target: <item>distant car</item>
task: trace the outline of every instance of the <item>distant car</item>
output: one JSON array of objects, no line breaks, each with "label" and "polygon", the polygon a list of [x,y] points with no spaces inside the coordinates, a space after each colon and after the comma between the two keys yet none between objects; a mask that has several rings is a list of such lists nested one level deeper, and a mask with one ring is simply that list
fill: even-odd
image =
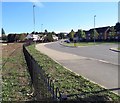
[{"label": "distant car", "polygon": [[63,42],[70,43],[70,40],[66,39],[68,40],[66,40]]}]

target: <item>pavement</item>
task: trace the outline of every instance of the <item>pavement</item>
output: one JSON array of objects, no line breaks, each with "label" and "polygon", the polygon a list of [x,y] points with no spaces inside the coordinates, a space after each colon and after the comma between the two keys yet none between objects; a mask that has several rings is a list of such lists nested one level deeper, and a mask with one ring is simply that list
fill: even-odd
[{"label": "pavement", "polygon": [[[81,75],[86,78],[102,86],[102,87],[109,88],[109,89],[112,88],[118,88],[118,76],[119,76],[118,74],[120,73],[118,69],[118,65],[116,63],[115,65],[116,61],[113,64],[108,62],[109,63],[104,62],[101,60],[96,59],[88,57],[78,55],[74,53],[73,54],[70,48],[69,50],[67,46],[68,51],[71,51],[71,52],[65,52],[67,51],[58,50],[60,49],[57,44],[53,43],[46,43],[44,44],[38,44],[36,45],[36,49],[43,53],[47,55],[51,58],[58,62],[62,65],[65,66],[65,67],[79,75]],[[52,48],[56,48],[54,46],[54,44],[55,46],[56,44],[59,49],[58,49],[56,50]],[[65,50],[67,48],[62,46],[63,47],[60,47]],[[78,48],[73,48],[75,49],[79,51]],[[116,93],[118,92],[117,90]]]}]

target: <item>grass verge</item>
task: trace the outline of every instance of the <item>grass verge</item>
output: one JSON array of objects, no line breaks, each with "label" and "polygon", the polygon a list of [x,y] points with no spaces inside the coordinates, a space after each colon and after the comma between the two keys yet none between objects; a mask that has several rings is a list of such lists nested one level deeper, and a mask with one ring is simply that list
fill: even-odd
[{"label": "grass verge", "polygon": [[[94,42],[96,43],[92,42],[83,42],[79,43],[76,43],[76,47],[77,46],[90,46],[94,45],[107,44],[118,44],[118,42]],[[74,47],[75,45],[74,43],[65,43],[64,41],[63,45],[68,46]]]},{"label": "grass verge", "polygon": [[[55,87],[59,87],[59,88],[61,92],[61,93],[69,95],[67,94],[80,94],[85,93],[85,94],[80,96],[79,99],[85,101],[118,101],[120,98],[120,96],[117,95],[109,91],[102,92],[96,93],[92,93],[93,91],[97,91],[104,90],[104,88],[100,87],[100,86],[89,81],[84,78],[85,77],[79,76],[70,71],[66,69],[62,66],[57,63],[47,56],[41,53],[35,49],[33,45],[29,46],[27,48],[29,52],[38,63],[41,67],[42,66],[48,76],[54,81]],[[73,97],[69,99],[74,99],[77,97],[73,96],[71,96]],[[91,92],[87,94],[86,93],[86,92]]]},{"label": "grass verge", "polygon": [[2,99],[3,103],[5,101],[31,101],[32,99],[31,93],[32,91],[31,92],[30,78],[29,74],[27,70],[26,61],[25,63],[24,57],[22,51],[22,44],[18,44],[17,43],[13,44],[8,44],[7,46],[3,47],[2,54]]}]

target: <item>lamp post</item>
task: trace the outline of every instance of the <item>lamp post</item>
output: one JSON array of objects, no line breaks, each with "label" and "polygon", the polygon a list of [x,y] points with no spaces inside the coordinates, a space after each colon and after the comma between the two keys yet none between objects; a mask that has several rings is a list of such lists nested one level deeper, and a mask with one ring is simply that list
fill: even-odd
[{"label": "lamp post", "polygon": [[34,29],[34,35],[35,33],[35,9],[34,11],[35,5],[33,5],[33,17]]},{"label": "lamp post", "polygon": [[95,19],[96,15],[94,15],[94,44],[95,42]]},{"label": "lamp post", "polygon": [[41,24],[41,34],[43,30],[43,24]]},{"label": "lamp post", "polygon": [[[33,18],[34,30],[34,36],[35,34],[35,9],[34,11],[35,5],[33,5]],[[35,44],[36,46],[36,42],[35,40]]]}]

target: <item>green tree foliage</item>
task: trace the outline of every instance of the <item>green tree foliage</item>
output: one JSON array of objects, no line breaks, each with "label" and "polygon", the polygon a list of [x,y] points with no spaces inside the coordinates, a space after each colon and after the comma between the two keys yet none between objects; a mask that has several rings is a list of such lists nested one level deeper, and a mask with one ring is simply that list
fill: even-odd
[{"label": "green tree foliage", "polygon": [[109,34],[109,36],[113,37],[117,34],[116,33],[113,25],[110,29],[111,31]]},{"label": "green tree foliage", "polygon": [[85,32],[81,29],[80,31],[82,39],[85,39],[86,37],[86,36]]},{"label": "green tree foliage", "polygon": [[25,41],[25,38],[27,35],[23,33],[22,34],[18,34],[20,35],[19,40],[21,41]]},{"label": "green tree foliage", "polygon": [[64,33],[59,33],[58,36],[59,39],[64,39],[65,38]]},{"label": "green tree foliage", "polygon": [[52,35],[55,35],[55,33],[56,32],[52,31]]},{"label": "green tree foliage", "polygon": [[20,35],[18,34],[15,35],[15,40],[16,42],[20,40],[19,39]]},{"label": "green tree foliage", "polygon": [[2,40],[7,40],[7,35],[6,37],[5,32],[3,28],[2,27],[1,33],[2,31]]},{"label": "green tree foliage", "polygon": [[53,32],[48,32],[45,28],[45,33],[43,34],[47,36],[44,37],[44,42],[53,42],[54,40],[53,41],[53,36],[52,35],[56,34]]},{"label": "green tree foliage", "polygon": [[53,39],[52,33],[48,33],[47,37],[48,41],[49,42],[55,41]]},{"label": "green tree foliage", "polygon": [[2,34],[5,34],[5,32],[3,28],[2,29]]},{"label": "green tree foliage", "polygon": [[91,37],[93,40],[95,36],[95,39],[97,39],[99,35],[99,34],[95,28],[91,33]]},{"label": "green tree foliage", "polygon": [[74,29],[72,29],[68,36],[69,36],[71,42],[72,40],[73,42],[73,40],[75,33],[73,30]]},{"label": "green tree foliage", "polygon": [[24,33],[21,34],[8,34],[8,42],[16,42],[23,41],[21,42],[25,41],[25,37],[28,35]]},{"label": "green tree foliage", "polygon": [[51,33],[49,33],[45,36],[44,41],[45,42],[50,42],[54,41]]},{"label": "green tree foliage", "polygon": [[15,40],[15,38],[16,34],[8,34],[8,42],[14,42]]},{"label": "green tree foliage", "polygon": [[95,39],[97,39],[99,35],[99,34],[96,29],[94,29],[94,33]]},{"label": "green tree foliage", "polygon": [[80,41],[81,35],[81,30],[79,28],[78,31],[76,33]]},{"label": "green tree foliage", "polygon": [[86,34],[85,33],[82,29],[78,29],[78,31],[76,33],[77,36],[79,41],[86,38]]},{"label": "green tree foliage", "polygon": [[45,33],[48,33],[47,29],[45,29]]}]

